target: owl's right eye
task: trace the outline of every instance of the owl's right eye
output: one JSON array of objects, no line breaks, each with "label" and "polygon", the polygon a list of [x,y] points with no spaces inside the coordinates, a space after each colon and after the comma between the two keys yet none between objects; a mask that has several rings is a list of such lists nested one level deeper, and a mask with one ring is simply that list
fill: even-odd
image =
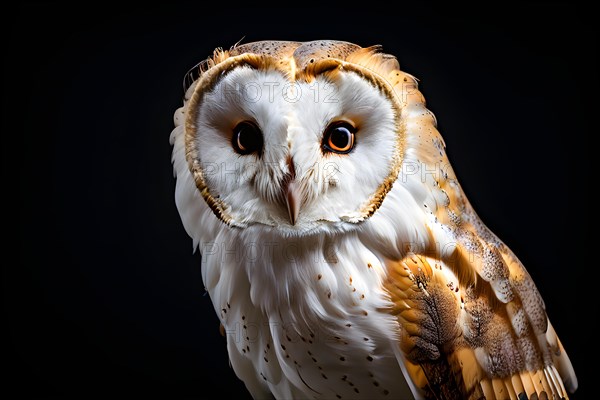
[{"label": "owl's right eye", "polygon": [[346,154],[353,150],[354,144],[356,128],[346,121],[338,121],[329,125],[324,134],[322,148],[326,152],[341,154]]},{"label": "owl's right eye", "polygon": [[257,125],[250,121],[242,121],[236,125],[233,131],[232,140],[232,145],[234,149],[238,154],[245,155],[255,153],[260,156],[263,146],[263,138],[262,133]]}]

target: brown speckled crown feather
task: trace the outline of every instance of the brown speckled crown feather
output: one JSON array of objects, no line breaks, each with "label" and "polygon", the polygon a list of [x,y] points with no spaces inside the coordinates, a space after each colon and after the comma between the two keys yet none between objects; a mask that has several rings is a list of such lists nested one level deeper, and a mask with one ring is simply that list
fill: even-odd
[{"label": "brown speckled crown feather", "polygon": [[299,42],[275,41],[264,41],[245,44],[232,48],[229,52],[231,56],[247,53],[269,56],[277,59],[284,58],[293,57],[298,69],[302,70],[312,63],[329,58],[341,60],[346,60],[347,56],[362,48],[359,46],[348,42],[329,40],[320,40],[303,43]]}]

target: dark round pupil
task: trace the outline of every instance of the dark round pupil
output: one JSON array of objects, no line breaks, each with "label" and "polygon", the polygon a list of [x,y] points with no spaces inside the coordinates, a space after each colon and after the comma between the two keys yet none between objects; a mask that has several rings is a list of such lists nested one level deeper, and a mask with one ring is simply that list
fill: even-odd
[{"label": "dark round pupil", "polygon": [[254,131],[253,127],[246,125],[242,126],[238,134],[238,139],[240,147],[244,149],[248,150],[255,147],[257,143],[256,142],[256,135]]},{"label": "dark round pupil", "polygon": [[332,130],[330,137],[330,143],[334,146],[341,149],[345,148],[350,144],[351,140],[351,132],[345,127],[337,127]]},{"label": "dark round pupil", "polygon": [[262,137],[260,132],[257,127],[250,123],[244,122],[239,124],[236,128],[236,133],[234,137],[235,142],[233,146],[237,148],[237,151],[243,154],[248,154],[260,150],[262,146]]}]

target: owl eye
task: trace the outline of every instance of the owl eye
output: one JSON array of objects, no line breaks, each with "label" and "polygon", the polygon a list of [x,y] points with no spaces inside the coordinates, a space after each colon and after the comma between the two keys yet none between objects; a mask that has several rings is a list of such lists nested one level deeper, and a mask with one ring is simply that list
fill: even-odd
[{"label": "owl eye", "polygon": [[347,154],[354,148],[354,133],[356,132],[356,128],[348,122],[342,121],[332,123],[328,126],[325,132],[322,146],[324,151],[340,154]]},{"label": "owl eye", "polygon": [[263,137],[259,128],[255,123],[248,121],[243,121],[236,125],[233,131],[232,142],[233,147],[236,152],[242,155],[246,155],[254,153],[260,154],[262,152],[263,144]]}]

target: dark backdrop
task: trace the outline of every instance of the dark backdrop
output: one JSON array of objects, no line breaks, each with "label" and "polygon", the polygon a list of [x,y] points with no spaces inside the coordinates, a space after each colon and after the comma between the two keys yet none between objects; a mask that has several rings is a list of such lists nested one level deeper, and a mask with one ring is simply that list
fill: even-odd
[{"label": "dark backdrop", "polygon": [[397,55],[404,70],[418,77],[429,107],[436,115],[457,175],[480,216],[522,259],[543,294],[552,321],[568,351],[580,378],[580,399],[593,383],[583,361],[596,351],[588,328],[597,318],[597,301],[592,300],[596,247],[587,241],[584,229],[590,227],[596,208],[588,195],[595,181],[591,163],[591,119],[597,116],[597,44],[590,11],[565,4],[522,6],[485,11],[463,8],[405,7],[397,14],[374,3],[358,10],[321,9],[317,3],[286,10],[242,9],[223,1],[219,14],[190,2],[171,6],[71,7],[27,3],[4,15],[2,136],[3,196],[11,206],[5,206],[5,221],[16,222],[16,229],[3,229],[14,241],[5,241],[6,255],[16,250],[16,257],[3,260],[3,331],[6,335],[1,360],[9,366],[2,388],[26,395],[117,393],[166,394],[202,396],[215,384],[224,395],[247,394],[228,365],[224,339],[219,335],[217,319],[201,282],[199,254],[192,255],[192,243],[185,233],[174,205],[174,188],[168,139],[174,110],[181,105],[181,79],[189,67],[210,54],[216,46],[229,47],[245,36],[244,42],[266,39],[340,39],[366,45],[382,44],[386,52]]}]

